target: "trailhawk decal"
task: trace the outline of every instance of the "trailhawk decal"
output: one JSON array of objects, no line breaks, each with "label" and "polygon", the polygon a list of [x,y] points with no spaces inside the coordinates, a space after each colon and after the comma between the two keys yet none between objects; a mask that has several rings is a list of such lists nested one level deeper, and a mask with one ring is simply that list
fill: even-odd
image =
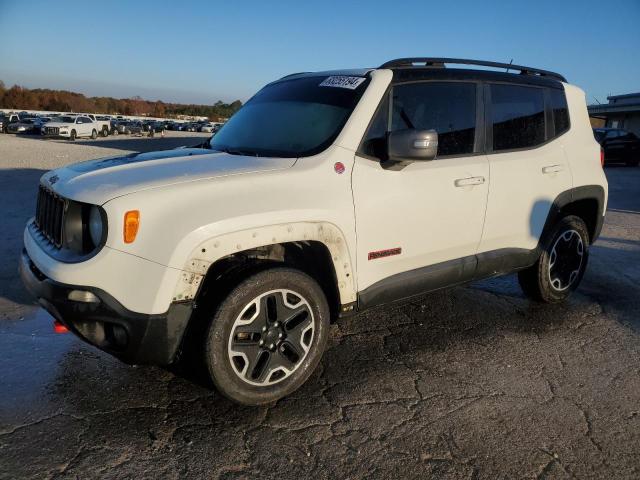
[{"label": "trailhawk decal", "polygon": [[365,78],[361,77],[343,76],[330,76],[318,85],[324,87],[334,87],[345,88],[355,90],[359,85],[365,81]]},{"label": "trailhawk decal", "polygon": [[398,248],[394,248],[390,249],[376,251],[370,252],[368,254],[368,260],[373,260],[385,257],[401,254],[402,250],[399,246]]}]

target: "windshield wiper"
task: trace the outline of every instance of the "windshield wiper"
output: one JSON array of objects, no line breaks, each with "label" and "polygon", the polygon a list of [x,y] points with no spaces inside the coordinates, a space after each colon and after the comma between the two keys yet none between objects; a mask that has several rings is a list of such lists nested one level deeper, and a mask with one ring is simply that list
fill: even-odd
[{"label": "windshield wiper", "polygon": [[230,154],[232,155],[251,156],[259,157],[260,155],[254,151],[246,149],[230,148],[224,148],[212,146],[210,148],[214,150]]}]

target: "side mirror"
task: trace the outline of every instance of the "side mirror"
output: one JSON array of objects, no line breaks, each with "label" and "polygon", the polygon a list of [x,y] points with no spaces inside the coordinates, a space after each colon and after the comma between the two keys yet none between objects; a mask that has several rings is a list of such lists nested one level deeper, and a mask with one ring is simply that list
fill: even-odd
[{"label": "side mirror", "polygon": [[414,161],[429,161],[435,159],[437,155],[438,143],[438,133],[434,130],[428,130],[406,129],[392,132],[389,135],[387,145],[389,160],[401,162]]}]

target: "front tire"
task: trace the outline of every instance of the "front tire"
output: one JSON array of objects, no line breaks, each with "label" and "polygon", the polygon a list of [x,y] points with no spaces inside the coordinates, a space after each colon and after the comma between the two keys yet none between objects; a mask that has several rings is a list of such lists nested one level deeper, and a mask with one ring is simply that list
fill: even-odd
[{"label": "front tire", "polygon": [[525,294],[535,300],[547,303],[557,303],[566,299],[578,286],[585,272],[588,260],[589,238],[587,227],[581,218],[571,215],[561,219],[552,231],[541,255],[536,263],[532,266],[519,272],[518,279],[521,287]]},{"label": "front tire", "polygon": [[306,381],[317,366],[325,349],[329,332],[329,308],[323,290],[312,278],[298,270],[287,268],[272,268],[249,277],[243,281],[222,301],[212,318],[206,338],[205,359],[210,375],[217,389],[230,400],[247,405],[258,405],[273,402],[295,391]]},{"label": "front tire", "polygon": [[95,140],[96,138],[97,140],[98,135],[96,130],[94,129],[92,130],[91,139]]},{"label": "front tire", "polygon": [[77,137],[77,134],[75,130],[72,130],[70,133],[69,141],[75,141]]}]

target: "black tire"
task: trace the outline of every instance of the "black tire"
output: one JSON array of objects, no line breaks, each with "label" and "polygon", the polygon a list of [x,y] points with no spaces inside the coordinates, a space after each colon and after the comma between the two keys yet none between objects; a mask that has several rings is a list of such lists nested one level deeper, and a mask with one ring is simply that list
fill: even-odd
[{"label": "black tire", "polygon": [[119,135],[119,131],[116,129],[114,129],[112,135],[117,136]]},{"label": "black tire", "polygon": [[[326,298],[320,286],[309,276],[295,269],[277,267],[260,272],[250,276],[237,285],[217,308],[209,325],[205,344],[205,362],[212,380],[218,391],[231,400],[246,405],[258,405],[273,402],[295,391],[306,381],[317,366],[325,349],[329,333],[330,315]],[[302,354],[295,363],[291,361],[288,345],[295,345]],[[241,314],[247,315],[252,310],[254,316],[248,325],[237,325]],[[243,328],[252,331],[249,340],[240,338],[236,331]],[[232,349],[239,345],[248,353],[241,359],[239,352]],[[290,366],[290,372],[277,371],[280,364]],[[266,375],[254,376],[264,358],[262,371]],[[287,325],[292,325],[301,315],[305,318],[289,330]],[[251,379],[273,383],[262,385],[251,383]],[[294,307],[285,304],[294,301]],[[268,342],[259,347],[259,341]],[[293,292],[291,297],[287,291]]]},{"label": "black tire", "polygon": [[108,137],[109,132],[107,127],[105,126],[103,126],[102,131],[101,133],[104,138]]},{"label": "black tire", "polygon": [[[578,287],[586,269],[588,261],[590,239],[586,225],[581,218],[571,215],[561,219],[553,229],[544,245],[544,250],[536,263],[532,266],[519,272],[518,279],[523,292],[529,297],[537,301],[548,303],[557,303],[564,300]],[[558,267],[553,268],[559,258]],[[582,255],[578,254],[581,249]]]},{"label": "black tire", "polygon": [[91,139],[95,140],[96,138],[97,140],[98,135],[97,131],[94,129],[92,130]]},{"label": "black tire", "polygon": [[75,141],[77,137],[76,131],[75,130],[71,130],[71,131],[69,139],[71,141]]}]

